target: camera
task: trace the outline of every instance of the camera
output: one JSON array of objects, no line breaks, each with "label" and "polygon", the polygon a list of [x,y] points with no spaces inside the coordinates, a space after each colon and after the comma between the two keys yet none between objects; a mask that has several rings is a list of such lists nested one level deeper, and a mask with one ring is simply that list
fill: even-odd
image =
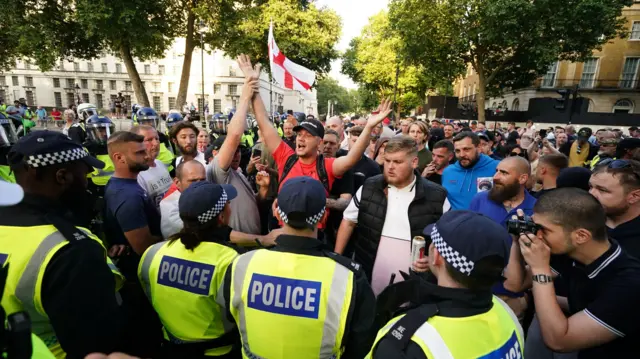
[{"label": "camera", "polygon": [[519,236],[523,233],[529,232],[530,233],[535,234],[542,228],[538,224],[534,223],[530,218],[521,219],[523,218],[516,219],[512,219],[507,222],[507,232],[516,236]]}]

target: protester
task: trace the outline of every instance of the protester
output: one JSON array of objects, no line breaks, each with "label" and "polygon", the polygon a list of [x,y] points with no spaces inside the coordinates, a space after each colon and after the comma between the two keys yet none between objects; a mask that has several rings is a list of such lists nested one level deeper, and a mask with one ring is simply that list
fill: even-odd
[{"label": "protester", "polygon": [[444,170],[442,176],[442,185],[447,191],[448,199],[451,204],[451,209],[468,209],[470,203],[476,193],[490,190],[493,186],[493,178],[498,162],[481,153],[478,147],[480,143],[478,136],[472,132],[464,131],[455,136],[453,140],[457,162]]},{"label": "protester", "polygon": [[349,148],[349,141],[347,137],[344,132],[344,124],[341,118],[337,116],[335,116],[328,119],[326,123],[326,127],[334,131],[338,134],[339,138],[340,150],[342,150],[338,157],[342,156],[346,154]]},{"label": "protester", "polygon": [[198,152],[197,145],[197,135],[199,131],[197,127],[188,121],[182,121],[171,128],[170,135],[171,140],[182,155],[175,158],[175,168],[183,161],[196,160],[206,166],[206,161],[202,152]]},{"label": "protester", "polygon": [[[354,175],[354,184],[353,188],[357,190],[364,182],[367,179],[382,173],[382,163],[378,162],[379,161],[384,162],[384,152],[389,139],[390,138],[381,138],[376,141],[376,145],[374,149],[374,153],[377,153],[375,161],[363,154],[358,161],[352,168]],[[360,126],[350,128],[349,133],[349,149],[355,148],[355,146],[358,140],[362,135],[364,128]]]},{"label": "protester", "polygon": [[169,190],[172,183],[172,179],[166,167],[161,161],[157,159],[160,149],[159,137],[156,129],[147,125],[139,125],[131,128],[130,132],[143,136],[148,158],[148,169],[139,173],[137,179],[139,184],[145,191],[159,210],[160,201],[164,198],[165,193]]},{"label": "protester", "polygon": [[418,157],[418,165],[417,169],[419,173],[422,173],[426,167],[432,160],[432,154],[430,150],[426,148],[427,141],[429,140],[429,131],[427,126],[424,122],[419,121],[412,123],[409,127],[409,136],[413,138],[417,145]]},{"label": "protester", "polygon": [[538,191],[531,194],[536,198],[540,198],[540,196],[556,188],[557,186],[557,179],[561,171],[568,167],[568,160],[566,156],[560,153],[544,154],[540,159],[535,174],[536,182],[541,185],[541,189]]},{"label": "protester", "polygon": [[455,134],[454,126],[450,124],[446,124],[443,128],[444,132],[444,139],[447,140],[452,141]]},{"label": "protester", "polygon": [[585,127],[580,129],[577,139],[572,141],[570,140],[562,147],[558,149],[569,158],[569,167],[583,167],[597,155],[598,147],[587,142],[593,131],[589,128]]},{"label": "protester", "polygon": [[204,166],[199,162],[194,159],[189,161],[182,161],[176,168],[176,177],[174,178],[172,188],[166,193],[164,198],[160,201],[161,223],[161,230],[163,238],[167,239],[173,235],[181,231],[184,225],[179,214],[179,200],[181,193],[188,188],[194,183],[206,180],[206,174]]},{"label": "protester", "polygon": [[433,153],[433,157],[432,161],[424,170],[421,175],[428,180],[442,186],[442,174],[453,159],[455,154],[454,146],[452,142],[447,140],[441,140],[434,145],[432,153]]},{"label": "protester", "polygon": [[197,150],[200,152],[204,152],[207,147],[209,146],[211,138],[206,129],[201,129],[198,131],[197,138]]}]

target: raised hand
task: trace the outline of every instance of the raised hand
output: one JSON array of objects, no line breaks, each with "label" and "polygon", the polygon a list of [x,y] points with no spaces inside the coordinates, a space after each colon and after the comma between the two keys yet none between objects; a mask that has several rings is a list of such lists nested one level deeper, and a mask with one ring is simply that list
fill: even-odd
[{"label": "raised hand", "polygon": [[378,113],[371,116],[369,118],[366,126],[372,129],[379,124],[391,113],[392,109],[392,101],[389,99],[383,99],[378,108]]},{"label": "raised hand", "polygon": [[237,63],[239,67],[247,79],[248,78],[255,80],[259,80],[261,69],[261,64],[257,63],[255,66],[252,66],[249,56],[244,54],[240,54],[237,59]]}]

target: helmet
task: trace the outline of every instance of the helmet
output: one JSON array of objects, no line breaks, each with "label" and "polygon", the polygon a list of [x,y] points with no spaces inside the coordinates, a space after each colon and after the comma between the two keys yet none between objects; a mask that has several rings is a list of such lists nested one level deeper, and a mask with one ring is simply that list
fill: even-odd
[{"label": "helmet", "polygon": [[78,105],[77,110],[79,121],[87,121],[91,116],[98,115],[98,112],[96,106],[92,104],[87,103],[83,103],[83,104]]},{"label": "helmet", "polygon": [[10,147],[18,141],[18,137],[17,132],[14,125],[14,121],[10,118],[6,117],[5,115],[0,113],[0,147]]},{"label": "helmet", "polygon": [[170,129],[179,122],[183,120],[182,116],[179,112],[175,111],[176,112],[169,112],[166,118],[166,122],[165,123],[167,128]]},{"label": "helmet", "polygon": [[137,113],[142,107],[138,104],[133,104],[132,107],[132,113]]},{"label": "helmet", "polygon": [[228,117],[226,115],[220,113],[214,114],[209,122],[209,126],[212,132],[219,134],[226,134],[227,132],[227,128],[229,121]]},{"label": "helmet", "polygon": [[149,125],[155,128],[157,128],[159,116],[155,110],[149,107],[142,107],[137,111],[136,115],[138,124],[143,125]]},{"label": "helmet", "polygon": [[92,142],[103,145],[106,145],[108,139],[113,132],[115,132],[115,126],[109,118],[105,116],[93,115],[87,119],[86,123],[86,127],[87,135]]}]

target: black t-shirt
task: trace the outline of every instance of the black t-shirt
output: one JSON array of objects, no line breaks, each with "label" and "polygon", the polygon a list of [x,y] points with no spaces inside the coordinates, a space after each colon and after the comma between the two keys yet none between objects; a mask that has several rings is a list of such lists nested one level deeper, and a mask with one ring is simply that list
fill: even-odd
[{"label": "black t-shirt", "polygon": [[613,341],[600,346],[581,350],[578,355],[578,359],[613,358],[621,358],[626,357],[637,350],[637,341],[640,336],[640,328],[637,324],[640,320],[640,261],[629,255],[620,247],[616,241],[612,240],[610,249],[595,261],[587,266],[578,263],[566,256],[552,256],[551,263],[552,269],[564,277],[568,286],[568,299],[570,315],[583,311],[590,317],[619,337]]},{"label": "black t-shirt", "polygon": [[[329,198],[336,199],[343,194],[349,194],[354,195],[355,190],[354,187],[354,176],[352,168],[346,172],[340,179],[336,178],[330,192]],[[329,213],[325,229],[325,238],[330,248],[334,248],[337,231],[343,218],[343,211],[332,210]]]},{"label": "black t-shirt", "polygon": [[359,161],[355,165],[352,169],[354,174],[354,190],[357,191],[362,185],[366,179],[377,175],[381,174],[380,166],[373,160],[363,155]]},{"label": "black t-shirt", "polygon": [[630,255],[640,259],[640,215],[634,219],[619,225],[615,229],[608,228],[608,234],[610,238],[615,238],[622,248]]},{"label": "black t-shirt", "polygon": [[442,185],[442,175],[437,173],[434,173],[427,177],[426,178],[426,179],[439,185]]},{"label": "black t-shirt", "polygon": [[554,190],[555,189],[542,189],[542,190],[535,192],[531,192],[531,194],[534,198],[539,199],[543,194]]}]

